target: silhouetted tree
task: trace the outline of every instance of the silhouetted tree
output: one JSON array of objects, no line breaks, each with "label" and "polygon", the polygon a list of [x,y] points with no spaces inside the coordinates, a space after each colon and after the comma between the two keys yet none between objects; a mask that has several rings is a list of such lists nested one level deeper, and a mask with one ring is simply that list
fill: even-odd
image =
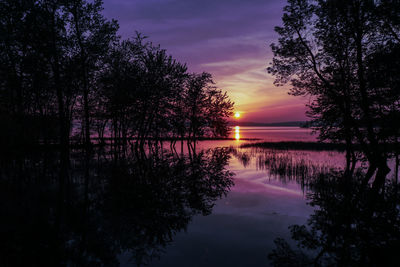
[{"label": "silhouetted tree", "polygon": [[166,51],[157,46],[150,45],[147,48],[143,56],[144,76],[144,82],[142,90],[144,94],[143,103],[146,112],[140,115],[146,117],[141,119],[142,123],[139,128],[141,143],[145,139],[151,136],[157,140],[165,134],[170,132],[171,125],[169,121],[172,115],[172,111],[175,98],[179,98],[178,95],[183,94],[183,86],[186,75],[186,66],[179,63],[166,53]]},{"label": "silhouetted tree", "polygon": [[218,135],[223,136],[227,136],[227,123],[225,118],[232,116],[233,112],[233,103],[227,98],[226,94],[224,94],[214,86],[211,74],[207,73],[200,74],[193,74],[188,78],[187,85],[187,90],[185,98],[185,102],[187,106],[188,130],[188,139],[195,149],[197,137],[201,137],[210,132],[216,136]]},{"label": "silhouetted tree", "polygon": [[283,16],[283,26],[275,28],[280,36],[279,43],[270,45],[275,55],[272,65],[268,70],[276,76],[276,84],[280,85],[290,81],[292,86],[291,95],[311,95],[311,101],[309,115],[316,121],[320,132],[320,139],[346,143],[347,174],[351,174],[355,167],[354,142],[360,144],[364,157],[370,165],[365,179],[367,183],[376,172],[374,185],[377,189],[382,186],[389,171],[387,160],[390,156],[389,146],[398,135],[398,125],[388,124],[387,121],[398,116],[399,112],[398,104],[400,97],[397,80],[399,55],[397,51],[400,44],[398,40],[398,15],[390,11],[391,16],[386,17],[383,10],[391,9],[398,10],[399,6],[398,1],[337,1],[289,0]]},{"label": "silhouetted tree", "polygon": [[[60,122],[58,129],[65,129],[66,125],[64,115],[63,103],[57,105],[62,88],[62,84],[55,91],[55,84],[60,82],[61,78],[57,67],[60,63],[59,57],[54,57],[55,51],[60,48],[61,25],[55,23],[55,15],[50,8],[43,5],[39,5],[34,1],[3,1],[0,6],[1,18],[1,60],[1,96],[0,94],[2,124],[4,128],[2,132],[4,145],[22,143],[27,144],[36,142],[40,139],[46,141],[55,137],[45,130],[45,124],[51,127],[58,126],[53,123],[58,111]],[[64,133],[64,144],[68,138]],[[58,40],[57,44],[51,37]],[[54,3],[53,7],[58,4]]]},{"label": "silhouetted tree", "polygon": [[90,2],[83,0],[75,0],[71,1],[67,1],[64,8],[65,12],[68,33],[68,39],[73,45],[70,57],[74,60],[77,79],[76,84],[81,91],[80,95],[83,100],[79,101],[83,106],[82,123],[84,130],[85,144],[90,145],[90,109],[90,95],[93,95],[96,90],[95,84],[96,74],[102,67],[102,60],[108,53],[110,46],[116,39],[116,31],[118,27],[116,21],[107,22],[101,13],[102,7],[102,0],[97,0]]},{"label": "silhouetted tree", "polygon": [[[186,65],[179,63],[163,49],[148,42],[139,33],[134,39],[121,41],[116,34],[118,26],[116,20],[108,21],[102,16],[102,1],[73,0],[17,1],[5,0],[0,3],[1,60],[0,116],[2,124],[6,130],[1,133],[2,139],[6,145],[25,144],[58,143],[68,153],[71,135],[89,149],[94,133],[105,144],[105,136],[113,138],[115,144],[127,144],[128,139],[137,139],[137,145],[143,147],[147,141],[154,140],[156,144],[166,138],[192,138],[211,132],[215,135],[226,136],[228,129],[226,119],[231,113],[232,105],[227,96],[215,87],[211,88],[211,76],[199,89],[204,100],[192,103],[190,97],[194,88],[191,84]],[[190,121],[187,115],[189,105],[200,111],[203,118],[200,125],[192,119],[192,127],[189,127]],[[208,131],[199,130],[206,127]],[[194,116],[200,117],[200,113]]]}]

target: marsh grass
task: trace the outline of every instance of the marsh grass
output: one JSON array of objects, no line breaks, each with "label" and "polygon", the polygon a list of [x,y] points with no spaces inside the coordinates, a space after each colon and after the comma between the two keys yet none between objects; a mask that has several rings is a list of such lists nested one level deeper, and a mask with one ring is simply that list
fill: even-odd
[{"label": "marsh grass", "polygon": [[310,152],[298,150],[288,150],[272,149],[258,148],[242,149],[231,148],[231,152],[234,157],[237,158],[244,167],[248,167],[254,159],[255,166],[257,170],[265,171],[270,179],[279,179],[281,182],[286,183],[294,181],[300,184],[304,187],[312,181],[313,177],[328,173],[334,169],[339,169],[340,165],[337,161],[337,156],[341,154],[337,152]]}]

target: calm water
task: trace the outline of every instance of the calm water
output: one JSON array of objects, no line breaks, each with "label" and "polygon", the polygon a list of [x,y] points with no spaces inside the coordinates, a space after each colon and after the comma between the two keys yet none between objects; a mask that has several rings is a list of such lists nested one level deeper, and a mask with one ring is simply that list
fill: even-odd
[{"label": "calm water", "polygon": [[295,127],[255,127],[233,126],[231,132],[231,137],[237,139],[255,138],[270,142],[285,141],[316,141],[316,135],[313,135],[311,129]]},{"label": "calm water", "polygon": [[166,248],[165,253],[160,259],[152,262],[151,266],[268,266],[269,262],[267,258],[268,253],[274,248],[273,240],[278,237],[289,238],[288,226],[294,224],[304,224],[312,212],[312,208],[306,204],[305,193],[300,181],[296,181],[295,176],[272,173],[270,168],[264,164],[266,158],[275,157],[287,159],[298,164],[318,166],[320,169],[341,166],[344,162],[343,154],[336,152],[275,151],[267,149],[236,149],[240,144],[248,142],[247,138],[256,138],[260,140],[249,142],[272,141],[314,141],[315,137],[310,130],[296,127],[233,127],[231,137],[238,139],[234,141],[205,141],[200,143],[199,147],[206,148],[222,146],[230,146],[235,148],[227,168],[236,174],[233,179],[234,184],[227,196],[216,202],[211,215],[205,216],[195,216],[186,231],[178,233],[171,245]]},{"label": "calm water", "polygon": [[[178,233],[171,246],[167,247],[165,255],[160,260],[153,262],[152,266],[269,266],[267,256],[274,247],[273,240],[278,237],[289,238],[288,226],[294,224],[304,224],[313,209],[306,204],[304,192],[298,182],[269,174],[267,169],[261,169],[256,158],[263,152],[253,152],[250,161],[244,166],[242,161],[238,158],[232,157],[229,163],[229,169],[235,173],[234,180],[235,185],[231,189],[226,198],[217,201],[211,216],[195,216],[185,232]],[[293,157],[300,159],[304,158],[319,159],[321,164],[331,164],[330,159],[340,162],[336,153],[330,154],[322,153],[293,152]],[[251,153],[250,149],[245,149],[241,152]],[[323,154],[323,160],[319,155]]]},{"label": "calm water", "polygon": [[231,127],[231,131],[229,137],[235,139],[234,141],[230,140],[207,141],[203,141],[199,143],[199,148],[207,148],[225,146],[227,147],[232,146],[238,146],[244,143],[249,143],[265,141],[266,142],[293,141],[301,141],[305,142],[310,141],[315,141],[318,137],[314,134],[312,134],[312,130],[310,129],[295,127],[253,127],[235,126]]},{"label": "calm water", "polygon": [[[7,244],[6,248],[0,251],[0,266],[46,266],[67,265],[74,266],[113,265],[130,266],[147,264],[151,266],[269,266],[268,255],[274,247],[273,240],[278,237],[289,238],[288,225],[304,224],[313,210],[306,202],[307,184],[310,178],[343,165],[344,161],[343,154],[336,152],[289,151],[249,148],[243,149],[238,146],[244,142],[269,141],[311,141],[315,139],[310,130],[293,127],[234,127],[231,134],[235,140],[210,141],[199,142],[197,149],[207,151],[193,155],[155,151],[149,153],[108,149],[96,151],[88,158],[80,151],[72,151],[68,162],[62,160],[57,151],[24,152],[4,155],[0,160],[0,203],[2,244]],[[243,140],[254,138],[259,140]]]}]

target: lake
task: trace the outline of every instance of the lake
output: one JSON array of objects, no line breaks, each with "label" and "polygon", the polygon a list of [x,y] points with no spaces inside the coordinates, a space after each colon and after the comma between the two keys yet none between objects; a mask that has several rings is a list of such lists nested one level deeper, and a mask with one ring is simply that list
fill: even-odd
[{"label": "lake", "polygon": [[287,141],[316,141],[316,135],[312,134],[312,130],[308,128],[290,127],[251,127],[239,126],[235,126],[231,128],[231,137],[239,140],[249,138],[261,139],[261,140],[270,142]]},{"label": "lake", "polygon": [[312,130],[308,128],[292,127],[253,127],[237,126],[233,126],[228,137],[234,139],[234,141],[230,140],[204,141],[199,142],[199,149],[205,149],[215,147],[220,147],[239,146],[242,144],[246,143],[263,142],[261,141],[270,142],[293,141],[316,141],[317,137],[315,134],[312,134]]},{"label": "lake", "polygon": [[[207,216],[198,215],[194,217],[185,231],[179,232],[160,258],[152,261],[150,266],[269,266],[267,255],[274,247],[274,239],[278,237],[290,238],[288,226],[294,224],[304,224],[311,213],[313,209],[306,204],[305,190],[296,178],[283,175],[272,174],[269,168],[263,164],[269,153],[280,156],[289,157],[291,161],[295,161],[300,164],[316,165],[328,168],[341,166],[344,162],[343,154],[338,152],[284,151],[275,151],[267,149],[256,149],[252,148],[242,149],[238,148],[242,143],[266,141],[274,142],[283,141],[316,141],[316,136],[311,134],[311,130],[297,127],[232,127],[231,137],[238,140],[203,141],[198,144],[203,149],[225,146],[232,147],[235,151],[229,161],[228,169],[235,174],[233,178],[234,185],[226,196],[216,202],[211,214]],[[255,138],[259,140],[242,140]]]},{"label": "lake", "polygon": [[[310,129],[294,127],[233,127],[230,137],[237,140],[207,141],[200,142],[199,147],[205,149],[223,146],[231,148],[228,169],[235,174],[233,178],[234,184],[230,189],[226,197],[216,201],[211,214],[205,216],[195,215],[185,231],[179,232],[160,258],[151,262],[150,266],[270,266],[268,254],[276,248],[274,241],[277,237],[282,238],[295,248],[296,244],[290,237],[289,225],[305,225],[316,208],[306,204],[311,200],[306,198],[307,193],[311,192],[307,185],[309,179],[323,173],[332,173],[343,168],[345,161],[344,152],[328,151],[280,150],[257,148],[240,148],[241,144],[250,142],[313,141],[317,139]],[[396,245],[399,240],[396,236],[397,230],[385,225],[387,219],[380,219],[376,226],[366,219],[370,207],[362,208],[365,203],[356,197],[359,184],[346,184],[344,194],[340,187],[328,193],[321,194],[320,199],[322,206],[313,223],[323,232],[327,230],[318,223],[333,225],[327,227],[337,237],[338,242],[353,242],[366,247],[370,246],[380,250],[382,247],[366,244],[368,240],[358,237],[357,231],[350,239],[347,231],[340,228],[349,223],[348,218],[354,217],[353,227],[363,229],[363,223],[368,230],[362,230],[370,235],[386,233],[388,236],[383,244],[392,237]],[[350,258],[356,262],[361,255],[349,252]],[[385,255],[390,265],[393,260],[389,250]],[[337,187],[338,180],[333,182],[332,188]],[[314,194],[320,194],[316,186]],[[348,252],[340,252],[339,255],[343,256]],[[394,162],[389,164],[394,170]],[[340,203],[332,207],[330,203]],[[326,258],[325,265],[331,260]],[[381,245],[385,248],[393,245]],[[354,211],[347,209],[354,206]],[[364,188],[361,192],[370,190]],[[390,206],[386,201],[384,205]],[[357,203],[363,203],[359,207]],[[378,257],[380,264],[382,259]],[[358,167],[364,166],[360,163]],[[395,173],[391,172],[389,177]]]},{"label": "lake", "polygon": [[[111,147],[98,148],[86,157],[84,151],[72,148],[68,161],[63,160],[58,151],[16,151],[1,157],[0,211],[3,218],[0,222],[0,233],[7,248],[1,251],[1,266],[24,266],[28,265],[53,266],[57,265],[78,266],[98,265],[110,266],[270,266],[268,255],[277,248],[273,241],[283,237],[290,245],[294,245],[288,226],[306,223],[316,208],[307,204],[308,194],[325,188],[318,183],[319,177],[334,177],[337,170],[345,164],[343,152],[329,151],[283,150],[251,147],[242,149],[240,145],[248,142],[315,141],[316,137],[311,134],[311,130],[294,127],[232,127],[231,140],[200,141],[197,146],[197,153],[183,153],[155,148],[147,152]],[[340,186],[330,199],[339,198],[328,203],[341,203]],[[324,210],[331,209],[322,199],[318,200]],[[350,188],[358,184],[351,184],[343,188]],[[339,213],[333,218],[341,218]],[[357,201],[351,198],[350,203]]]}]

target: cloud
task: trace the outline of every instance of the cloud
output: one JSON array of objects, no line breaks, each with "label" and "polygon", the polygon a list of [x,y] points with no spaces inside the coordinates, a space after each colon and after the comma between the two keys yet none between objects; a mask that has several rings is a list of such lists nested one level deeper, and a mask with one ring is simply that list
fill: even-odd
[{"label": "cloud", "polygon": [[[104,13],[107,18],[116,18],[120,24],[120,34],[125,38],[131,37],[138,31],[149,37],[150,41],[163,47],[179,61],[187,63],[189,70],[195,72],[206,71],[212,73],[218,86],[225,89],[241,110],[247,109],[247,114],[255,120],[262,120],[268,116],[262,112],[272,113],[285,119],[291,116],[304,118],[304,111],[303,100],[295,99],[287,94],[288,88],[284,87],[276,88],[273,84],[273,78],[264,71],[273,57],[268,45],[279,38],[274,31],[274,27],[281,24],[282,9],[286,1],[276,0],[201,0],[104,0]],[[278,112],[271,112],[274,107]]]}]

